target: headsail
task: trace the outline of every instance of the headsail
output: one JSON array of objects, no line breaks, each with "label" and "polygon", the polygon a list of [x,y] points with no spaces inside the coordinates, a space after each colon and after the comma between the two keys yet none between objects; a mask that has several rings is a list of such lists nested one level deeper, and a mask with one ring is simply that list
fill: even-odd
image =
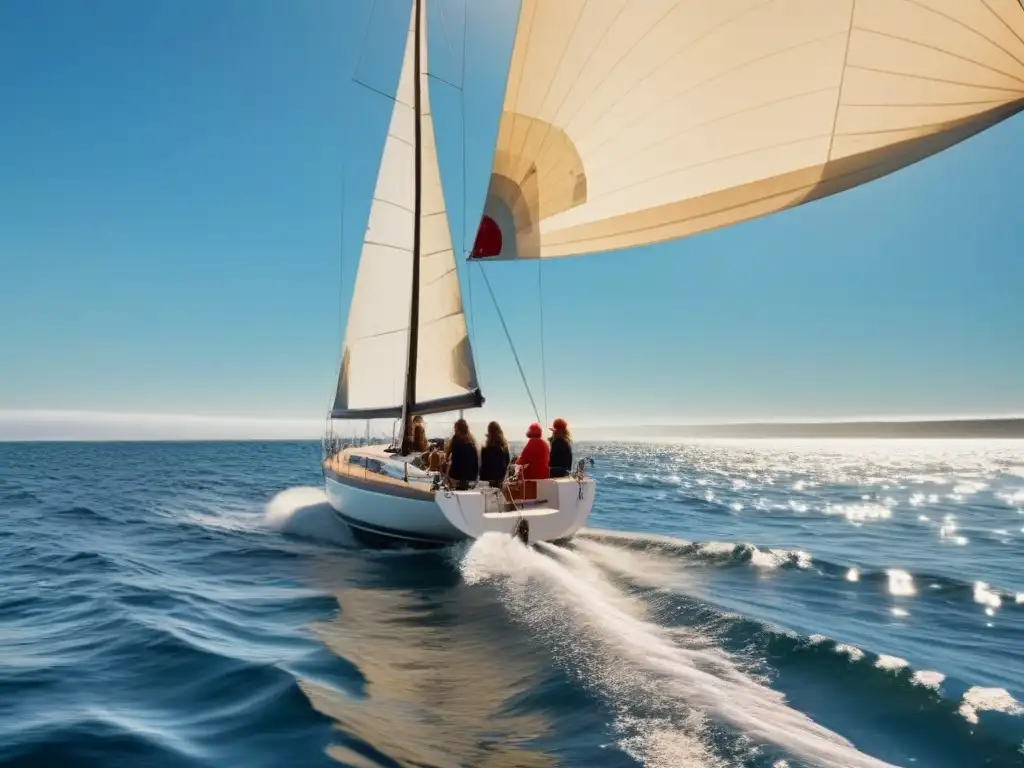
[{"label": "headsail", "polygon": [[441,183],[428,92],[426,57],[426,13],[420,12],[420,73],[415,72],[414,52],[416,11],[422,4],[414,1],[402,68],[360,258],[348,320],[336,395],[331,414],[333,418],[389,418],[401,416],[405,395],[416,220],[415,179],[416,170],[415,77],[420,76],[420,132],[419,301],[414,414],[476,407],[482,402],[464,316],[460,288]]},{"label": "headsail", "polygon": [[516,258],[560,257],[661,242],[732,224],[834,194],[905,167],[991,126],[1024,108],[1024,9],[1020,0],[533,0],[522,1],[485,210],[473,257]]}]

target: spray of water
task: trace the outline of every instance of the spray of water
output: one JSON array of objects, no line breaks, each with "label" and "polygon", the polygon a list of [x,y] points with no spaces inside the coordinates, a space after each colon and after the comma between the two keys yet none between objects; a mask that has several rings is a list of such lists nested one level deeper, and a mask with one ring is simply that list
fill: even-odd
[{"label": "spray of water", "polygon": [[[720,651],[699,646],[645,618],[642,601],[608,583],[587,552],[573,552],[550,546],[555,557],[495,534],[482,537],[465,553],[460,566],[467,583],[494,582],[508,611],[551,647],[556,657],[586,685],[599,692],[616,712],[621,746],[645,764],[659,768],[724,765],[723,760],[740,761],[760,750],[781,751],[823,768],[880,768],[889,765],[857,751],[848,741],[787,706],[782,695],[750,679]],[[623,569],[631,565],[613,555],[610,559]]]},{"label": "spray of water", "polygon": [[312,540],[345,546],[353,546],[355,542],[351,532],[339,518],[329,504],[324,489],[313,487],[293,487],[280,492],[271,499],[266,506],[265,521],[268,527],[286,534]]}]

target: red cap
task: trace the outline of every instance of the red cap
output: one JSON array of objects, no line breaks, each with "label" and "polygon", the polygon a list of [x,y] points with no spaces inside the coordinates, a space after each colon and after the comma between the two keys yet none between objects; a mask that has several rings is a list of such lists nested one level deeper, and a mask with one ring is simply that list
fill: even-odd
[{"label": "red cap", "polygon": [[557,431],[561,430],[563,431],[567,429],[567,423],[564,419],[560,418],[556,418],[553,422],[550,428],[551,431]]},{"label": "red cap", "polygon": [[539,424],[535,423],[532,423],[527,430],[526,435],[529,438],[538,438],[542,436],[542,430]]}]

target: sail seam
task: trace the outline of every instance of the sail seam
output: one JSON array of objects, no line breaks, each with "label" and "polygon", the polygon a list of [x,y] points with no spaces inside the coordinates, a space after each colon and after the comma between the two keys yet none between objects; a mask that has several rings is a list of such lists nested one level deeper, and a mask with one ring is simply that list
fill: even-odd
[{"label": "sail seam", "polygon": [[[556,243],[548,247],[552,250],[570,245],[634,234],[660,228],[670,224],[679,224],[693,219],[702,218],[740,208],[747,207],[772,198],[795,193],[803,189],[810,190],[822,181],[811,184],[803,183],[784,189],[780,189],[761,197],[749,199],[733,205],[726,206],[692,216],[688,216],[649,226],[638,227],[628,230],[617,231],[611,234],[599,234],[586,237],[577,237],[570,241]],[[860,166],[849,172],[829,177],[826,182],[831,183],[847,177],[865,173],[892,161],[889,158],[866,166]],[[1013,110],[1008,111],[1007,116],[1024,110],[1024,98],[1007,106],[1014,106]],[[805,172],[825,168],[829,161],[799,170]],[[974,134],[992,124],[991,120],[986,122],[971,133],[966,134],[964,138]],[[856,134],[840,134],[850,136],[871,135],[875,133],[885,133],[891,131],[879,131]],[[963,118],[960,123],[967,126],[974,121]],[[949,121],[932,125],[947,125]],[[919,129],[934,126],[918,126]],[[930,152],[922,157],[926,157],[935,152]],[[913,130],[913,128],[900,130]],[[614,246],[612,250],[619,248]]]},{"label": "sail seam", "polygon": [[[747,8],[703,33],[683,47],[673,51],[667,59],[647,72],[641,79],[631,85],[623,95],[617,99],[600,115],[591,122],[591,127],[597,124],[614,111],[629,94],[653,76],[661,71],[674,59],[700,42],[745,16],[755,11],[770,5],[777,0],[766,0],[758,5]],[[654,28],[654,26],[642,36],[637,41],[630,51],[618,60],[613,68],[617,67],[627,55],[637,48]],[[581,104],[585,104],[593,94],[601,88],[604,83],[599,83]],[[571,122],[578,113],[578,109],[571,119],[565,123],[565,131],[568,135]],[[680,2],[662,17],[659,22],[672,13],[683,2]],[[585,141],[587,135],[582,135],[579,142]]]},{"label": "sail seam", "polygon": [[875,103],[861,103],[853,102],[845,104],[846,107],[876,108],[892,107],[896,107],[904,109],[911,108],[930,108],[941,107],[945,108],[959,106],[972,106],[990,104],[1000,104],[1005,103],[1009,100],[1005,98],[990,99],[922,104],[921,103],[905,102]]},{"label": "sail seam", "polygon": [[[745,9],[692,40],[686,45],[673,52],[671,56],[649,72],[632,86],[632,91],[667,67],[669,63],[703,40],[707,39],[740,19],[744,16],[771,5],[776,0],[767,0],[761,4]],[[698,88],[708,85],[755,63],[792,50],[836,36],[841,33],[834,33],[805,43],[800,43],[780,51],[776,51],[760,56],[700,82],[673,96],[673,101]],[[587,155],[597,154],[598,149],[635,126],[640,120],[639,118],[631,121],[604,140],[593,150]],[[591,123],[591,129],[600,123],[629,96],[629,91],[611,104],[607,110]],[[544,174],[537,179],[538,186],[542,186],[555,170],[560,168],[561,164],[555,164],[547,169]],[[584,143],[588,137],[584,134],[578,143]],[[565,132],[568,133],[569,124],[565,123]]]},{"label": "sail seam", "polygon": [[445,254],[445,253],[453,251],[452,247],[448,246],[440,250],[421,255],[423,259]]},{"label": "sail seam", "polygon": [[[884,129],[843,133],[839,133],[836,135],[845,137],[868,136],[917,130],[934,129],[942,126],[955,125],[960,122],[970,122],[975,118],[986,115],[995,110],[988,111],[956,119],[903,127],[895,129]],[[1008,106],[1017,105],[1017,111],[1024,107],[1024,96],[1022,98],[1008,102],[992,102]]]},{"label": "sail seam", "polygon": [[421,320],[420,325],[421,328],[433,324],[437,323],[452,317],[455,317],[463,313],[461,308],[445,314],[425,321]]},{"label": "sail seam", "polygon": [[[674,134],[670,138],[648,145],[625,157],[616,159],[616,163],[627,163],[635,157],[658,147],[668,141],[677,140],[679,137],[722,121],[750,112],[817,94],[835,90],[835,86],[825,87],[747,108],[693,126]],[[796,143],[816,138],[821,138],[831,134],[822,134],[797,139],[768,147],[759,147],[737,154],[714,158],[686,166],[671,169],[657,174],[622,186],[609,189],[599,196],[591,198],[588,202],[595,202],[608,196],[645,183],[682,171],[710,164],[721,160]]]},{"label": "sail seam", "polygon": [[[589,0],[584,0],[567,39],[567,42],[560,55],[558,62],[551,71],[552,75],[549,79],[546,91],[539,103],[538,113],[542,113],[563,62],[578,28],[580,20],[586,12]],[[529,146],[530,138],[537,121],[531,121],[521,142],[521,146]],[[541,146],[546,142],[551,129],[551,123],[547,123],[547,127]],[[579,71],[576,76],[573,82],[578,79]],[[536,156],[540,157],[540,149]]]},{"label": "sail seam", "polygon": [[429,281],[426,285],[429,286],[443,279],[457,270],[455,267],[452,267],[434,279]]},{"label": "sail seam", "polygon": [[902,36],[876,30],[870,30],[862,28],[857,28],[862,32],[900,41],[908,44],[935,51],[959,60],[969,63],[1019,82],[1024,86],[1024,79],[987,64],[971,59],[961,55],[935,46],[910,39]]},{"label": "sail seam", "polygon": [[[1022,65],[1024,67],[1024,61],[1021,61],[1018,57],[995,41],[978,31],[968,26],[959,20],[939,10],[924,5],[917,0],[904,0],[907,2],[923,10],[943,18],[957,25],[1002,51]],[[980,0],[983,6],[991,12],[991,9],[984,0]]]},{"label": "sail seam", "polygon": [[[744,69],[777,57],[785,55],[806,47],[812,46],[842,34],[834,32],[827,35],[798,43],[788,47],[747,61],[718,73],[707,79],[695,84],[676,94],[659,105],[659,109],[663,108],[680,100],[684,97],[696,91]],[[618,138],[639,122],[639,120],[633,120],[597,145],[588,149],[588,154],[598,154],[601,149]],[[747,108],[713,120],[704,124],[712,124],[719,120],[754,109],[776,103],[782,103],[805,94],[799,94],[765,104]],[[835,89],[836,85],[831,85],[824,88],[817,89],[808,93],[822,92]],[[672,136],[650,145],[646,149],[672,140],[676,136]]]},{"label": "sail seam", "polygon": [[381,247],[399,251],[403,253],[409,253],[410,249],[405,246],[398,246],[377,241],[364,240],[364,245],[372,245],[377,247]]},{"label": "sail seam", "polygon": [[836,102],[830,134],[830,138],[828,148],[825,157],[827,163],[831,159],[834,146],[835,134],[838,122],[839,113],[842,106],[842,95],[849,58],[849,53],[853,34],[857,0],[851,0],[851,9],[848,27],[846,37],[846,43],[838,90],[836,96]]},{"label": "sail seam", "polygon": [[[873,135],[926,129],[949,124],[952,121],[947,120],[934,123],[928,123],[893,129],[883,129],[875,131],[865,131],[846,133],[837,133],[833,131],[826,134],[818,134],[732,154],[722,156],[674,169],[638,182],[611,190],[599,197],[593,199],[592,203],[602,199],[612,194],[619,193],[638,185],[651,182],[671,175],[760,152],[778,149],[806,142],[837,136],[844,137]],[[796,170],[805,171],[823,165],[815,166],[808,166]],[[641,228],[629,232],[636,232],[643,231],[648,228]],[[585,222],[576,226],[584,226],[593,222]],[[739,207],[748,204],[743,202]],[[581,238],[585,241],[590,238]]]},{"label": "sail seam", "polygon": [[407,212],[411,214],[415,213],[413,210],[407,207],[382,198],[376,197],[375,196],[371,198],[372,201],[377,202],[391,206]]},{"label": "sail seam", "polygon": [[[992,9],[987,0],[982,0],[983,4],[990,13],[1012,34],[1024,45],[1024,38],[1012,27],[1009,24],[1002,16]],[[1024,12],[1024,0],[1020,0],[1022,12]]]},{"label": "sail seam", "polygon": [[773,150],[806,142],[827,138],[833,134],[829,132],[807,136],[766,146],[761,146],[748,150],[705,160],[670,170],[642,180],[611,190],[597,198],[593,198],[592,203],[605,198],[612,194],[619,193],[636,186],[658,180],[668,176],[725,161],[765,151]]},{"label": "sail seam", "polygon": [[[638,180],[622,186],[611,188],[598,196],[592,198],[588,201],[593,203],[632,188],[678,173],[722,161],[820,138],[831,137],[827,159],[831,159],[835,136],[860,135],[869,135],[873,133],[886,133],[901,130],[910,130],[948,123],[950,120],[907,126],[902,128],[848,133],[836,132],[839,105],[830,133],[803,137],[774,145],[757,147],[743,152],[717,157],[700,162],[667,170],[661,173]],[[718,117],[713,120],[695,125],[677,133],[668,139],[646,146],[623,158],[616,158],[616,163],[627,163],[632,159],[668,141],[676,140],[683,135],[744,113],[808,96],[833,90],[836,86],[829,86],[759,105]],[[885,103],[852,103],[843,106],[875,108],[894,107],[902,108],[913,107],[950,107],[1008,103],[1008,99],[990,99],[988,100],[960,101],[939,104]]]},{"label": "sail seam", "polygon": [[[506,151],[511,157],[512,149],[512,144],[515,131],[515,117],[519,112],[518,102],[525,68],[525,63],[521,63],[521,69],[517,74],[516,91],[512,101],[513,112],[512,123],[510,127]],[[536,1],[531,7],[531,13],[527,35],[525,49],[522,56],[523,62],[527,59],[532,41],[533,35],[533,27],[537,14],[538,3]],[[513,61],[515,60],[514,49],[513,51]]]},{"label": "sail seam", "polygon": [[[574,84],[578,81],[580,73],[586,70],[595,55],[610,32],[627,8],[631,7],[632,2],[625,2],[600,38],[594,46],[577,72],[573,82]],[[551,128],[559,121],[559,115],[562,107],[565,105],[564,101],[559,106],[548,125],[544,138],[538,148],[536,156],[540,158],[552,134]],[[659,21],[671,12],[681,4],[682,0],[679,0],[672,8],[660,17]],[[550,84],[548,91],[550,94]],[[574,112],[573,117],[575,116],[576,112]],[[545,100],[548,98],[546,94]],[[631,47],[630,51],[634,50]]]},{"label": "sail seam", "polygon": [[[661,22],[679,8],[687,0],[679,0],[639,36],[632,46],[620,56],[610,68],[609,73],[615,71],[625,58],[632,54]],[[589,101],[592,96],[605,84],[602,80],[583,99],[579,100],[579,105],[576,109],[564,122],[564,131],[567,135],[572,122]],[[618,105],[621,100],[614,102],[610,108],[597,119],[601,120]],[[632,86],[637,86],[653,73],[653,71]],[[762,6],[775,1],[773,0],[765,0]],[[543,182],[546,176],[538,179],[538,183]],[[692,42],[698,42],[703,36]],[[734,18],[739,18],[742,14]],[[715,31],[711,30],[708,34]]]},{"label": "sail seam", "polygon": [[406,145],[406,146],[413,147],[413,143],[395,134],[389,132],[387,135],[388,138],[392,138]]},{"label": "sail seam", "polygon": [[408,327],[402,327],[400,328],[387,330],[364,336],[353,337],[351,346],[357,342],[375,339],[390,335],[393,335],[399,333],[408,333]]},{"label": "sail seam", "polygon": [[855,64],[850,64],[847,68],[851,70],[857,70],[897,76],[912,79],[967,87],[987,90],[1004,91],[1004,92],[1012,90],[1005,86],[988,85],[916,74],[911,74],[861,65]]}]

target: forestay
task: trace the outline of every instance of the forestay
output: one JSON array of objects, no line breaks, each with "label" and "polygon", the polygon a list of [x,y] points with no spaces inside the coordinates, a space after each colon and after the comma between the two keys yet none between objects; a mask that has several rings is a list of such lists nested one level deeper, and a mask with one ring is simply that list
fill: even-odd
[{"label": "forestay", "polygon": [[522,0],[485,210],[473,257],[512,258],[560,257],[661,242],[732,224],[834,194],[892,172],[950,146],[1020,111],[1024,105],[1024,9],[1018,0]]},{"label": "forestay", "polygon": [[[340,372],[332,414],[332,418],[390,418],[400,416],[405,395],[414,251],[416,145],[414,40],[416,7],[423,4],[413,3],[402,68],[363,244],[348,319]],[[473,407],[481,402],[465,318],[440,177],[426,74],[426,13],[421,11],[420,64],[420,174],[421,182],[419,307],[415,413]]]}]

